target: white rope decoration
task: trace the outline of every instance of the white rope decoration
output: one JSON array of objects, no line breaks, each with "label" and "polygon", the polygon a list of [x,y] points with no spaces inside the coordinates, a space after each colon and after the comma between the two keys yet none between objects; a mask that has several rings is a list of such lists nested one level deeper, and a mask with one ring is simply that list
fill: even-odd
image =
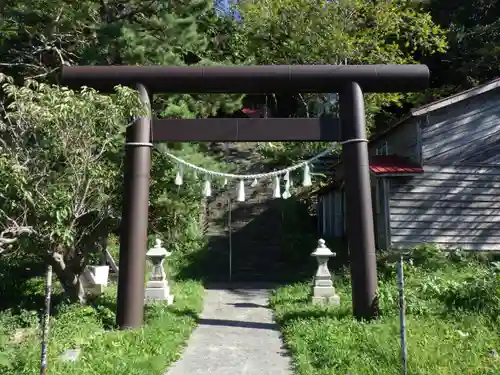
[{"label": "white rope decoration", "polygon": [[[186,161],[168,152],[165,154],[180,164],[175,179],[175,184],[179,186],[183,184],[184,167],[188,167],[194,170],[194,173],[199,172],[205,175],[205,180],[203,186],[203,195],[207,197],[211,196],[212,192],[210,180],[210,177],[218,177],[225,178],[224,185],[227,185],[227,179],[235,179],[239,180],[237,200],[241,202],[245,201],[244,180],[253,180],[252,187],[257,185],[258,179],[273,178],[273,197],[277,198],[281,197],[285,199],[291,197],[290,188],[292,184],[290,173],[300,168],[304,168],[303,181],[302,186],[311,186],[312,184],[309,164],[322,157],[332,152],[337,145],[343,145],[349,143],[368,142],[367,139],[360,138],[358,139],[351,139],[340,142],[335,142],[333,146],[322,151],[309,159],[284,169],[265,173],[251,174],[241,175],[210,170],[196,165]],[[280,176],[284,174],[285,190],[281,195],[280,186]]]},{"label": "white rope decoration", "polygon": [[147,142],[127,142],[126,141],[125,146],[140,146],[149,147],[153,147],[153,143]]},{"label": "white rope decoration", "polygon": [[310,163],[331,152],[334,148],[330,148],[323,151],[312,158],[290,167],[283,169],[266,173],[254,174],[249,174],[245,175],[220,172],[206,169],[188,162],[168,152],[165,154],[175,161],[201,173],[203,173],[211,176],[243,180],[268,178],[285,174],[287,172],[291,172],[305,166],[305,165]]},{"label": "white rope decoration", "polygon": [[282,175],[296,170],[332,152],[337,144],[341,145],[349,143],[364,142],[368,142],[368,139],[351,139],[344,141],[335,143],[335,146],[324,150],[313,157],[307,160],[290,167],[272,172],[257,174],[252,174],[244,175],[227,173],[210,170],[198,166],[188,162],[168,152],[165,154],[177,162],[202,173],[212,176],[236,179],[258,179]]}]

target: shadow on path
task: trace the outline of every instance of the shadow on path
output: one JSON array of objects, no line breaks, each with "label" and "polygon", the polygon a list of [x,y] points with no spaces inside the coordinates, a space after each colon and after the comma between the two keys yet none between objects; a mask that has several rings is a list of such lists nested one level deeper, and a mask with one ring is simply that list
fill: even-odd
[{"label": "shadow on path", "polygon": [[275,323],[265,323],[259,322],[241,321],[221,319],[212,319],[200,318],[198,320],[198,324],[201,325],[217,326],[234,327],[256,329],[265,329],[278,331],[279,329]]}]

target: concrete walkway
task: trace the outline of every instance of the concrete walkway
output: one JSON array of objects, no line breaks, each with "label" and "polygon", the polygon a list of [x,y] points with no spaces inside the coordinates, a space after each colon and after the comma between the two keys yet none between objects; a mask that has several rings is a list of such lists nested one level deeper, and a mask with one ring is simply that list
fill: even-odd
[{"label": "concrete walkway", "polygon": [[232,286],[236,289],[229,290],[218,287],[207,289],[204,302],[204,307],[199,324],[190,337],[188,344],[181,358],[167,371],[166,375],[203,375],[207,374],[230,375],[291,375],[291,363],[284,350],[277,325],[273,322],[272,311],[267,307],[268,301],[269,289],[262,286],[247,287],[241,286]]}]

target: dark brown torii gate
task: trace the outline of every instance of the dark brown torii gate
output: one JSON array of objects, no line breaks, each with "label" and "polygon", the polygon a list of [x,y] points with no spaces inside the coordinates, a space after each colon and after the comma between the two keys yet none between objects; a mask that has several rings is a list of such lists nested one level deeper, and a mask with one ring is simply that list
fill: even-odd
[{"label": "dark brown torii gate", "polygon": [[134,328],[143,325],[145,255],[147,244],[149,187],[152,142],[176,141],[350,141],[343,146],[342,155],[345,171],[346,213],[352,283],[352,299],[354,316],[359,319],[369,319],[377,314],[377,282],[373,219],[366,137],[363,92],[406,92],[422,90],[428,86],[430,73],[425,65],[297,65],[293,66],[275,65],[267,66],[166,67],[162,66],[88,66],[62,67],[61,83],[71,88],[87,86],[109,93],[118,85],[136,87],[142,101],[149,106],[149,96],[155,93],[255,93],[263,94],[280,92],[305,93],[339,93],[340,123],[332,119],[276,119],[199,119],[191,120],[138,118],[126,131],[123,209],[120,242],[120,266],[116,320],[119,328]]}]

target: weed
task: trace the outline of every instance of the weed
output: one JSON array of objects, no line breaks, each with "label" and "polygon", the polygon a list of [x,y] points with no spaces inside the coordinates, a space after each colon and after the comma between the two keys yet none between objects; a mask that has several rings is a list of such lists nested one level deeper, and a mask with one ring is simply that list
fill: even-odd
[{"label": "weed", "polygon": [[[173,292],[176,298],[175,305],[168,306],[162,302],[147,307],[145,314],[145,326],[139,330],[119,331],[114,329],[116,289],[111,286],[106,295],[94,301],[91,307],[64,303],[58,305],[51,319],[49,345],[48,372],[53,375],[112,375],[125,374],[138,375],[163,374],[167,367],[178,358],[181,349],[196,323],[197,315],[201,310],[202,305],[203,287],[199,282],[185,281],[173,284]],[[36,311],[23,310],[14,314],[8,310],[0,314],[0,373],[7,375],[30,375],[39,373],[40,351],[39,328],[39,318]],[[79,359],[74,362],[64,362],[60,356],[67,350],[79,348],[81,352]]]},{"label": "weed", "polygon": [[[410,255],[413,262],[406,262],[405,267],[408,355],[408,375],[446,375],[465,374],[492,375],[500,373],[500,360],[491,354],[499,349],[500,338],[498,328],[500,307],[499,264],[487,265],[485,258],[475,257],[459,252],[443,252],[434,247],[422,246],[412,251]],[[355,321],[352,317],[350,284],[344,275],[335,278],[335,286],[343,301],[340,307],[330,307],[314,306],[309,303],[310,288],[307,283],[298,283],[278,289],[271,297],[271,303],[282,330],[285,341],[293,356],[297,375],[329,375],[333,374],[352,375],[386,375],[400,372],[400,358],[398,296],[394,259],[385,254],[379,257],[378,266],[382,275],[379,282],[378,295],[382,313],[380,318],[370,323]]]}]

